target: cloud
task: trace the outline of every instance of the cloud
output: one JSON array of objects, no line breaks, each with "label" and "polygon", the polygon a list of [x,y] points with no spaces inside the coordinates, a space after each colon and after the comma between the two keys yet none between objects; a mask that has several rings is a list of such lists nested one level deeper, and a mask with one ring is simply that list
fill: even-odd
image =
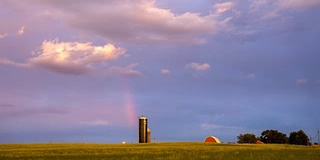
[{"label": "cloud", "polygon": [[305,1],[297,0],[281,0],[281,1],[279,0],[280,6],[283,8],[300,9],[308,8],[313,7],[319,7],[320,5],[320,1],[318,0],[309,0]]},{"label": "cloud", "polygon": [[[12,35],[11,33],[9,34],[10,33],[5,33],[1,34],[0,32],[0,39],[2,39]],[[25,26],[23,26],[18,30],[17,35],[21,35],[24,34],[24,30]]]},{"label": "cloud", "polygon": [[139,63],[135,63],[133,64],[132,64],[126,67],[118,67],[114,66],[110,68],[109,68],[108,72],[111,74],[115,74],[131,77],[138,77],[142,75],[141,72],[133,69],[134,68],[139,65],[137,64]]},{"label": "cloud", "polygon": [[25,26],[22,26],[18,31],[18,35],[20,35],[24,34],[24,32]]},{"label": "cloud", "polygon": [[320,5],[320,1],[318,0],[310,0],[306,1],[296,0],[260,0],[256,1],[252,1],[251,4],[251,9],[255,10],[256,11],[264,12],[266,11],[260,9],[270,9],[270,6],[272,6],[273,10],[277,10],[296,9],[302,9],[314,7],[319,7]]},{"label": "cloud", "polygon": [[5,34],[0,34],[0,39],[5,38],[10,34],[7,33],[3,33]]},{"label": "cloud", "polygon": [[248,74],[246,77],[249,79],[253,79],[257,77],[256,76],[253,72],[252,74]]},{"label": "cloud", "polygon": [[297,85],[303,85],[308,83],[308,80],[304,78],[299,78],[301,79],[297,79],[295,83]]},{"label": "cloud", "polygon": [[201,126],[202,129],[208,130],[215,129],[213,130],[218,129],[242,129],[242,127],[230,126],[220,125],[214,124],[202,123]]},{"label": "cloud", "polygon": [[220,14],[221,13],[225,12],[231,9],[232,9],[232,8],[234,4],[233,2],[225,2],[223,3],[217,3],[212,7],[215,9],[216,13]]},{"label": "cloud", "polygon": [[2,112],[0,112],[0,117],[8,118],[15,117],[30,116],[34,115],[51,114],[66,114],[70,113],[69,111],[57,108],[44,107],[40,108],[24,108],[18,107],[14,105],[8,104],[8,105],[0,106],[1,108],[2,106]]},{"label": "cloud", "polygon": [[11,65],[17,67],[22,67],[26,68],[31,67],[29,64],[19,63],[3,58],[0,58],[0,64],[7,65]]},{"label": "cloud", "polygon": [[232,5],[230,2],[218,3],[213,6],[216,10],[217,14],[226,12],[231,10],[232,14],[222,14],[218,17],[219,21],[223,16],[227,20],[226,23],[219,23],[224,25],[224,29],[217,33],[228,34],[223,36],[230,40],[234,40],[242,42],[252,42],[264,37],[282,32],[296,32],[300,29],[316,30],[319,28],[316,19],[309,21],[305,19],[311,18],[309,14],[316,14],[316,11],[307,9],[311,8],[320,7],[320,1],[318,0],[303,1],[299,0],[256,0],[254,1],[232,1]]},{"label": "cloud", "polygon": [[200,71],[208,70],[210,67],[210,65],[206,63],[202,64],[202,65],[197,63],[193,63],[195,62],[191,63],[185,66],[188,68],[190,68]]},{"label": "cloud", "polygon": [[15,107],[15,105],[6,103],[0,103],[0,107],[9,108]]},{"label": "cloud", "polygon": [[[10,34],[8,33],[2,33],[4,34],[0,34],[0,39],[5,38],[14,34],[11,33]],[[24,32],[25,26],[23,26],[18,30],[17,35],[21,35],[25,33]]]},{"label": "cloud", "polygon": [[82,124],[90,126],[107,126],[112,125],[109,121],[100,119],[95,119],[97,120],[83,122]]},{"label": "cloud", "polygon": [[125,53],[125,50],[121,48],[117,48],[112,44],[107,44],[103,46],[94,46],[90,43],[70,42],[61,42],[57,39],[50,41],[45,40],[42,44],[41,49],[35,54],[38,56],[28,59],[27,63],[23,64],[14,62],[6,59],[0,59],[0,64],[4,64],[11,65],[19,67],[26,67],[39,68],[58,73],[76,75],[85,74],[94,70],[95,69],[94,64],[98,64],[105,61],[117,59],[117,58]]},{"label": "cloud", "polygon": [[164,75],[169,74],[170,74],[170,70],[167,69],[163,69],[159,72]]},{"label": "cloud", "polygon": [[9,4],[19,6],[23,5],[31,10],[38,10],[36,15],[41,15],[45,18],[52,17],[63,21],[66,25],[86,32],[90,34],[95,34],[106,38],[112,41],[144,44],[147,43],[205,43],[207,34],[215,33],[218,30],[217,23],[219,23],[217,19],[217,15],[213,14],[202,15],[199,13],[195,13],[187,12],[180,14],[175,13],[168,9],[161,8],[156,5],[156,0],[140,0],[130,1],[126,0],[96,1],[89,1],[75,4],[71,1],[60,3],[55,0],[38,1],[34,0],[23,2],[14,0]]}]

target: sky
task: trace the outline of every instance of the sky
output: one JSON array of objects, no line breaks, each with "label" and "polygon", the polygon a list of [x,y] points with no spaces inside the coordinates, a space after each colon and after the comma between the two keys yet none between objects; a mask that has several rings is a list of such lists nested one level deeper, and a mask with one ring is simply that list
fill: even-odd
[{"label": "sky", "polygon": [[320,126],[320,19],[320,0],[200,0],[137,0],[133,1],[125,0],[0,0],[0,143],[68,142],[118,143],[125,141],[134,143],[138,142],[138,116],[143,115],[147,117],[153,140],[157,142],[184,141],[202,141],[209,135],[217,136],[223,142],[235,142],[239,134],[252,133],[259,136],[263,130],[274,129],[286,134],[303,129],[307,135],[315,136]]}]

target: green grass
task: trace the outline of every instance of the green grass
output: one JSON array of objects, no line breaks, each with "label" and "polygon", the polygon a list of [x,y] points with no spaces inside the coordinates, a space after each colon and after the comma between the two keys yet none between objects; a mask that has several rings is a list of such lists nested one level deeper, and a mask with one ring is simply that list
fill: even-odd
[{"label": "green grass", "polygon": [[139,160],[143,159],[166,160],[199,160],[203,159],[226,160],[284,160],[320,160],[320,147],[312,146],[277,145],[269,145],[265,144],[261,145],[252,145],[246,144],[242,145],[236,144],[220,144],[204,143],[180,142],[178,143],[163,143],[141,144],[54,144],[0,144],[0,160],[96,160],[109,160],[113,159],[122,160]]}]

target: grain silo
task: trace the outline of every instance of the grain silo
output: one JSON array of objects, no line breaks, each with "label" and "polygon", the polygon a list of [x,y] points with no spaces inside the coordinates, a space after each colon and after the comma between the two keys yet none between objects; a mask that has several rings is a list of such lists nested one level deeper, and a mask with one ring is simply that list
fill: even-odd
[{"label": "grain silo", "polygon": [[147,132],[147,143],[151,143],[151,131],[148,127]]},{"label": "grain silo", "polygon": [[147,143],[148,141],[147,124],[147,118],[143,116],[140,116],[139,119],[139,143]]}]

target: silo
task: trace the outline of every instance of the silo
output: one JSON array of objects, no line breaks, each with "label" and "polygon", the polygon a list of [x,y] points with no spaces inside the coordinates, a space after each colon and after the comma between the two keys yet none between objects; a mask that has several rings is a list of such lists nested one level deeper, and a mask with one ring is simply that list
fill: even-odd
[{"label": "silo", "polygon": [[148,138],[147,129],[147,118],[143,116],[140,116],[139,119],[139,143],[147,143]]},{"label": "silo", "polygon": [[147,132],[147,143],[151,143],[151,131],[148,127]]}]

